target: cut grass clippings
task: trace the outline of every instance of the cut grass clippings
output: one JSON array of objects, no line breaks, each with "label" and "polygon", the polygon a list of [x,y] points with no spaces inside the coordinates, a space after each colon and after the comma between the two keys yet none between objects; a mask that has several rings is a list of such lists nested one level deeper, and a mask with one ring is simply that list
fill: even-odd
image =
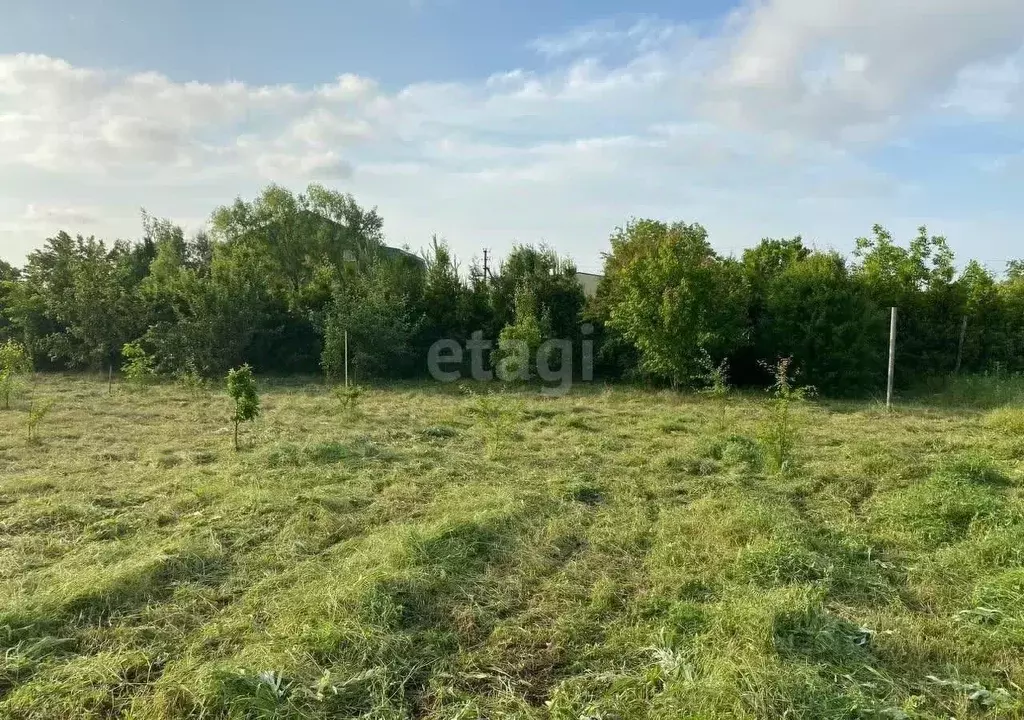
[{"label": "cut grass clippings", "polygon": [[0,718],[559,718],[1015,718],[1024,715],[1024,501],[1020,486],[1024,409],[912,408],[887,414],[870,404],[824,402],[795,406],[793,458],[783,473],[771,473],[760,440],[768,412],[760,396],[718,400],[628,388],[588,388],[565,397],[424,385],[364,389],[354,413],[321,385],[290,382],[262,386],[263,417],[243,430],[239,453],[232,448],[231,401],[224,395],[160,384],[129,392],[83,376],[45,375],[33,379],[32,401],[56,401],[29,444],[24,430],[28,399],[0,416]]}]

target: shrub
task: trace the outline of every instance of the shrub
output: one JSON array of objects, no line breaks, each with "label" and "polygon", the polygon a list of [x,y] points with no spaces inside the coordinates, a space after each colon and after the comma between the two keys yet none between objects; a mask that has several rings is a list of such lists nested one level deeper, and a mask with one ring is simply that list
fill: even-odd
[{"label": "shrub", "polygon": [[728,371],[729,365],[726,359],[715,365],[708,353],[704,351],[702,355],[701,365],[702,369],[697,377],[706,385],[700,392],[713,400],[717,408],[717,425],[720,430],[724,430],[727,426],[726,411],[726,405],[730,391]]},{"label": "shrub", "polygon": [[4,409],[9,409],[12,396],[17,393],[23,381],[23,377],[32,371],[32,363],[25,346],[13,340],[9,340],[0,347],[0,399],[2,399]]},{"label": "shrub", "polygon": [[476,396],[475,407],[471,407],[471,412],[479,417],[482,425],[485,429],[486,437],[492,448],[497,449],[506,443],[521,440],[522,436],[520,429],[523,413],[524,402],[520,399],[510,399],[503,394],[482,394]]},{"label": "shrub", "polygon": [[243,422],[250,422],[256,419],[260,414],[260,400],[251,367],[246,364],[239,368],[230,370],[227,377],[227,389],[235,404],[232,420],[234,425],[234,449],[239,450],[239,425]]},{"label": "shrub", "polygon": [[340,403],[344,410],[353,411],[358,410],[358,404],[364,391],[360,386],[354,385],[348,386],[340,385],[334,388],[333,393]]},{"label": "shrub", "polygon": [[497,358],[497,376],[505,382],[516,380],[527,381],[532,378],[531,359],[535,356],[545,334],[550,331],[550,322],[546,313],[542,318],[538,317],[535,295],[532,289],[527,285],[522,285],[517,291],[515,297],[515,321],[505,326],[499,335]]},{"label": "shrub", "polygon": [[38,404],[33,402],[29,410],[26,422],[27,438],[30,444],[38,442],[38,426],[50,411],[55,403],[52,399]]},{"label": "shrub", "polygon": [[639,349],[641,369],[674,385],[689,384],[699,373],[705,353],[716,359],[727,357],[742,345],[747,335],[749,288],[741,265],[735,260],[718,256],[708,241],[706,229],[697,224],[676,223],[671,225],[649,219],[630,223],[611,237],[612,253],[606,259],[608,325]]},{"label": "shrub", "polygon": [[702,393],[717,400],[722,400],[730,393],[729,376],[729,366],[727,360],[723,360],[716,366],[705,351],[701,363],[702,369],[698,376],[705,384]]},{"label": "shrub", "polygon": [[415,299],[421,291],[418,284],[423,280],[417,273],[410,273],[399,263],[381,261],[371,266],[364,275],[348,276],[331,290],[332,295],[323,320],[323,346],[320,365],[330,378],[345,377],[346,343],[347,338],[349,370],[356,378],[404,376],[414,373],[416,356],[413,342],[421,327],[422,318],[416,311]]},{"label": "shrub", "polygon": [[145,352],[140,343],[136,342],[125,343],[122,349],[122,356],[124,360],[121,370],[125,377],[133,386],[138,387],[148,384],[156,378],[155,370],[156,362],[154,358]]},{"label": "shrub", "polygon": [[755,329],[758,357],[791,357],[793,366],[805,379],[823,392],[835,395],[855,394],[877,386],[884,368],[879,338],[884,338],[880,315],[860,285],[851,277],[842,258],[837,253],[813,253],[805,258],[792,263],[768,284],[763,312]]}]

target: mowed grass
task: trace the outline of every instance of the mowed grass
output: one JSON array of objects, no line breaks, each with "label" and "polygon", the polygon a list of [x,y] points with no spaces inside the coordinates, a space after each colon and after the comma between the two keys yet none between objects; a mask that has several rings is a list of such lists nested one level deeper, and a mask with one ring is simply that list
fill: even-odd
[{"label": "mowed grass", "polygon": [[136,392],[83,376],[37,376],[31,397],[57,401],[33,445],[25,439],[26,400],[0,416],[0,712],[3,718],[736,718],[1007,718],[1024,716],[1024,411],[1011,407],[981,411],[906,407],[890,415],[871,403],[810,404],[798,411],[797,460],[783,476],[768,474],[757,438],[767,414],[762,395],[750,394],[727,402],[663,392],[593,387],[559,399],[476,386],[427,385],[368,390],[350,410],[320,384],[264,385],[264,417],[243,431],[243,451],[233,451],[226,395],[161,385]]}]

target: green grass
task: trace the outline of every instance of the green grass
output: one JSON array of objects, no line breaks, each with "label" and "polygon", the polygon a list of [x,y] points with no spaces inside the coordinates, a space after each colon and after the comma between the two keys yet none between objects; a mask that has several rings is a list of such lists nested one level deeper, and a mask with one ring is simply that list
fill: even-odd
[{"label": "green grass", "polygon": [[784,475],[769,474],[758,442],[767,413],[763,395],[732,398],[724,408],[713,399],[629,389],[592,388],[560,399],[437,385],[365,389],[356,407],[346,407],[321,384],[280,383],[264,388],[262,419],[243,429],[241,453],[232,449],[229,398],[164,385],[133,391],[81,376],[37,376],[31,389],[33,401],[56,400],[32,444],[26,438],[27,397],[0,417],[0,718],[618,718],[1012,718],[1024,716],[1024,410],[908,407],[887,415],[877,404],[820,402],[798,408],[795,460]]}]

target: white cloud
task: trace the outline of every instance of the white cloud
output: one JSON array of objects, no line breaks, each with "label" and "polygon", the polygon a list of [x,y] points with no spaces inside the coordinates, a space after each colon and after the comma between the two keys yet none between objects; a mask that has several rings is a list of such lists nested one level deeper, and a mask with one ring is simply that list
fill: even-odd
[{"label": "white cloud", "polygon": [[55,206],[43,206],[29,203],[24,210],[23,219],[31,223],[50,225],[68,223],[75,225],[90,225],[96,223],[100,218],[99,212],[94,208]]},{"label": "white cloud", "polygon": [[1021,107],[1020,47],[1024,44],[1024,5],[1017,0],[861,0],[770,0],[735,11],[713,33],[651,18],[626,23],[600,22],[531,44],[547,60],[545,69],[511,68],[477,82],[422,82],[388,92],[370,78],[345,73],[320,86],[181,83],[155,72],[127,75],[35,55],[0,55],[0,195],[33,211],[8,213],[0,254],[16,261],[47,232],[93,221],[97,233],[133,235],[137,207],[182,218],[199,218],[236,195],[251,195],[270,180],[296,187],[317,179],[354,193],[362,202],[379,204],[392,240],[417,246],[436,231],[449,235],[461,255],[544,237],[594,269],[610,229],[636,214],[704,221],[722,247],[733,248],[767,234],[824,233],[829,239],[849,238],[890,214],[909,214],[902,205],[922,202],[913,182],[876,169],[859,153],[865,145],[878,147],[919,119],[938,113],[1001,118]]},{"label": "white cloud", "polygon": [[655,17],[643,17],[626,26],[613,20],[598,21],[562,34],[540,37],[530,42],[530,47],[542,56],[552,59],[585,53],[602,52],[627,47],[631,51],[647,52],[663,46],[677,36],[691,34],[686,26],[662,21]]},{"label": "white cloud", "polygon": [[1024,51],[1016,55],[991,62],[975,63],[958,72],[955,86],[943,101],[943,106],[986,119],[1001,119],[1024,110]]},{"label": "white cloud", "polygon": [[854,3],[833,0],[775,0],[746,7],[732,16],[724,59],[714,78],[709,105],[722,117],[750,126],[794,127],[818,137],[837,138],[847,129],[890,122],[892,118],[916,112],[950,88],[960,71],[972,64],[1000,60],[1024,46],[1024,4],[1017,0],[867,0]]}]

